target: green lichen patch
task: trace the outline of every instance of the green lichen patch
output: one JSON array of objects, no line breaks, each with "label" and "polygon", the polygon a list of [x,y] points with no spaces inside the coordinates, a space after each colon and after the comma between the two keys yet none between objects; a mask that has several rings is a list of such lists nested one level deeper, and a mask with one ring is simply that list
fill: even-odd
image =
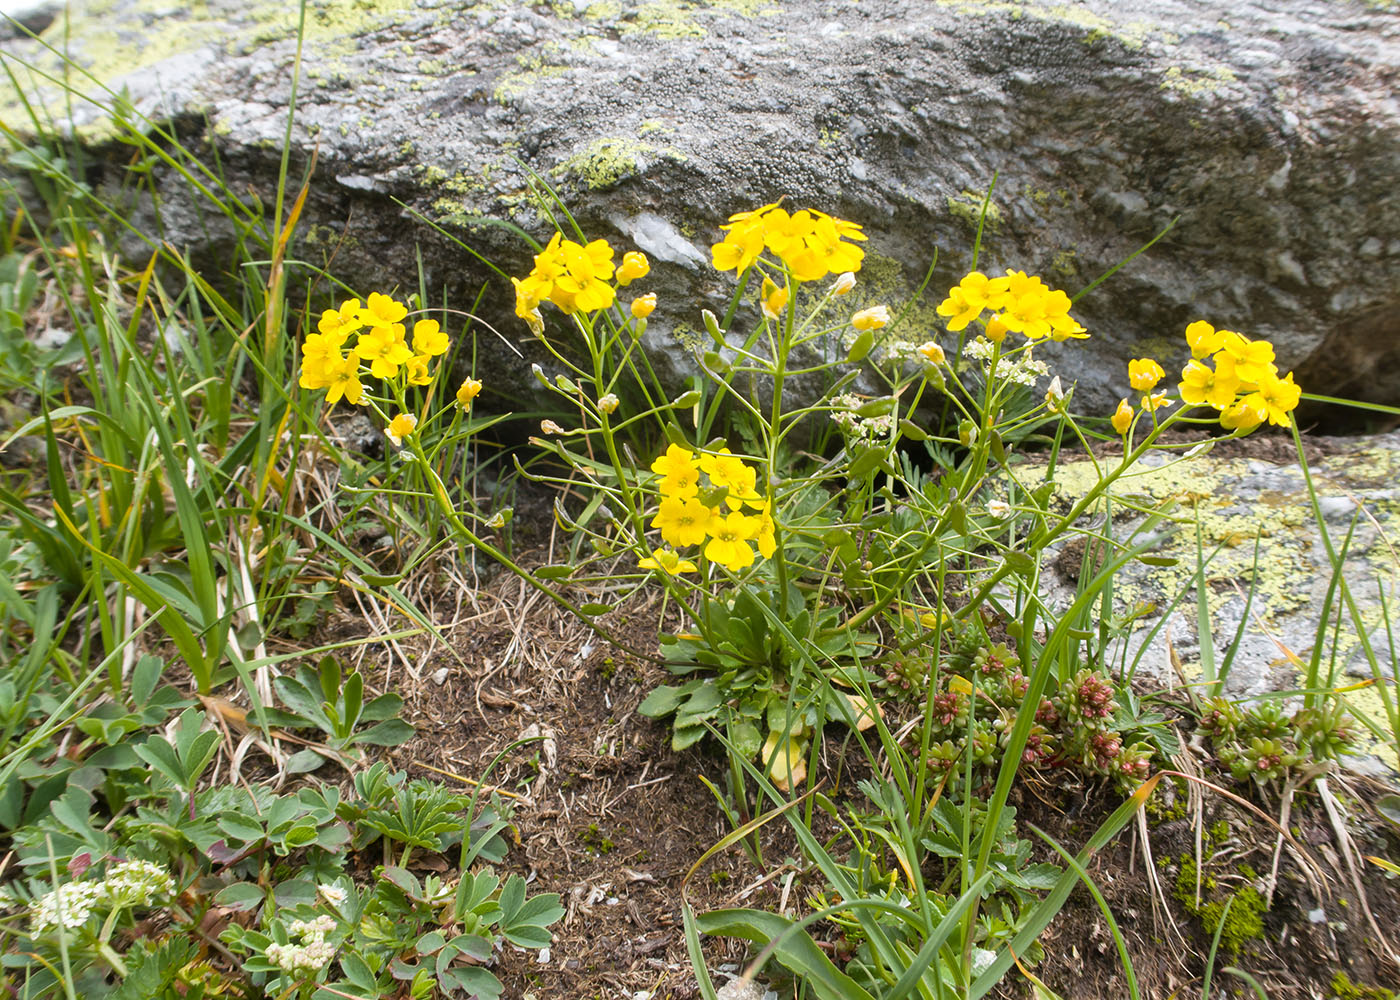
[{"label": "green lichen patch", "polygon": [[584,13],[585,18],[603,23],[623,34],[644,34],[661,39],[696,39],[707,37],[706,21],[718,15],[736,16],[750,19],[762,16],[775,16],[782,13],[782,9],[770,0],[650,0],[630,6],[625,12],[618,0],[600,0],[588,6]]},{"label": "green lichen patch", "polygon": [[1191,98],[1199,98],[1219,93],[1229,84],[1237,81],[1238,77],[1229,68],[1221,67],[1209,72],[1194,70],[1173,66],[1166,70],[1160,85],[1161,89],[1175,92]]},{"label": "green lichen patch", "polygon": [[664,156],[678,162],[684,162],[684,155],[672,150],[660,148],[629,137],[598,138],[590,142],[584,151],[561,162],[552,169],[551,175],[560,179],[575,179],[591,190],[607,189],[640,172],[649,160]]},{"label": "green lichen patch", "polygon": [[[950,195],[945,198],[950,215],[964,222],[975,232],[983,213],[983,205],[986,200],[986,192],[963,190],[956,196]],[[1002,211],[993,199],[986,207],[986,227],[996,228],[1002,221]]]}]

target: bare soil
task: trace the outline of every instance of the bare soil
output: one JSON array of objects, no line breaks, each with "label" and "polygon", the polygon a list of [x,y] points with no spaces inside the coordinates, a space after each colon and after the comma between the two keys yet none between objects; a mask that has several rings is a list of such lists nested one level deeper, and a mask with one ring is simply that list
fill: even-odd
[{"label": "bare soil", "polygon": [[[542,597],[504,574],[470,594],[441,595],[436,603],[453,649],[365,647],[362,670],[407,698],[406,717],[419,729],[416,740],[389,753],[395,765],[469,787],[511,741],[534,735],[545,738],[507,754],[485,779],[514,805],[514,845],[505,865],[531,878],[533,892],[558,892],[567,910],[547,955],[505,950],[496,969],[512,998],[691,998],[699,995],[685,948],[680,915],[683,894],[697,912],[736,905],[804,912],[807,891],[794,846],[780,822],[764,828],[762,869],[737,846],[690,870],[731,829],[700,775],[723,785],[724,759],[710,746],[673,753],[669,725],[636,715],[645,693],[669,678],[662,665],[609,648]],[[1267,890],[1278,834],[1267,817],[1280,818],[1279,789],[1251,790],[1209,771],[1203,776],[1240,795],[1253,810],[1207,788],[1199,807],[1163,805],[1096,855],[1089,870],[1125,938],[1142,998],[1199,997],[1210,936],[1191,912],[1178,883],[1184,861],[1200,853],[1218,899],[1249,886]],[[1261,936],[1218,958],[1213,996],[1250,996],[1243,979],[1219,971],[1229,965],[1253,975],[1272,1000],[1330,997],[1333,977],[1341,970],[1355,983],[1400,987],[1400,970],[1376,931],[1400,940],[1400,881],[1363,861],[1365,905],[1317,794],[1296,795],[1288,822],[1299,849],[1284,846]],[[1047,957],[1033,972],[1066,1000],[1129,997],[1124,971],[1105,917],[1088,893],[1079,890],[1042,938]],[[1121,800],[1111,787],[1084,787],[1057,773],[1031,776],[1015,794],[1020,816],[1076,850]],[[1357,777],[1332,776],[1331,786],[1352,816],[1349,826],[1358,854],[1400,859],[1400,831],[1383,829],[1369,807],[1385,788]],[[610,625],[631,647],[655,651],[659,603],[634,603],[612,615]],[[706,939],[706,960],[718,986],[742,966],[747,952],[743,941]],[[339,638],[364,629],[364,619],[347,613],[326,627]],[[1014,973],[996,995],[1029,997],[1027,982]],[[842,949],[836,929],[818,926],[816,936],[834,955]],[[778,979],[779,996],[793,996],[792,987]]]}]

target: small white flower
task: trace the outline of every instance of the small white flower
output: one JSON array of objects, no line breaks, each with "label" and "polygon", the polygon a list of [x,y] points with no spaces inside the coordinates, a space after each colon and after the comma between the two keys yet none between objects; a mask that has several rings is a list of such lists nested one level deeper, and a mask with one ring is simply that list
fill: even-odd
[{"label": "small white flower", "polygon": [[994,352],[995,346],[992,342],[981,337],[977,337],[965,346],[964,355],[975,360],[989,360]]},{"label": "small white flower", "polygon": [[84,925],[101,895],[101,883],[66,883],[37,898],[31,908],[31,921],[35,933],[40,933],[50,927],[61,927],[76,929]]},{"label": "small white flower", "polygon": [[1047,389],[1045,396],[1045,401],[1048,407],[1051,411],[1058,412],[1066,397],[1062,387],[1060,378],[1057,374],[1051,381]]},{"label": "small white flower", "polygon": [[847,294],[855,287],[856,281],[855,273],[847,271],[839,275],[831,287],[832,293],[838,296],[842,296]]},{"label": "small white flower", "polygon": [[347,892],[342,888],[334,885],[323,884],[318,887],[318,891],[322,898],[329,904],[333,906],[338,906],[346,900],[347,896]]},{"label": "small white flower", "polygon": [[608,393],[598,400],[597,405],[600,412],[604,414],[611,414],[619,408],[620,404],[619,398],[616,394]]},{"label": "small white flower", "polygon": [[993,500],[988,502],[987,507],[987,513],[999,520],[1004,520],[1013,513],[1013,509],[1009,503],[1001,500]]}]

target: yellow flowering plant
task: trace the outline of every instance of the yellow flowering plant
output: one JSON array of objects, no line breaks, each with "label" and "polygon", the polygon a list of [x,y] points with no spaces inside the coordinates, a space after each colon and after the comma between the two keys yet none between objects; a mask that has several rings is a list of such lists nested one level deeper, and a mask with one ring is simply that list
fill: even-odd
[{"label": "yellow flowering plant", "polygon": [[[1068,293],[1021,269],[985,274],[974,261],[935,307],[944,330],[908,329],[907,314],[859,297],[866,235],[856,223],[777,202],[731,215],[711,249],[711,264],[735,283],[722,309],[698,309],[707,340],[692,350],[697,374],[680,394],[662,384],[643,345],[665,289],[645,253],[561,230],[537,247],[527,274],[512,278],[515,312],[549,356],[534,378],[562,404],[531,442],[558,461],[551,471],[521,473],[562,488],[555,516],[577,541],[566,564],[526,571],[482,537],[498,521],[457,512],[424,444],[446,411],[470,407],[482,384],[468,378],[435,410],[442,332],[383,296],[328,311],[303,348],[303,385],[376,411],[405,460],[422,470],[421,496],[439,506],[459,539],[500,560],[609,639],[606,604],[572,602],[563,584],[585,567],[609,594],[644,586],[662,587],[661,653],[677,680],[647,694],[639,713],[671,718],[676,749],[716,733],[729,749],[729,793],[715,792],[737,826],[754,812],[749,783],[778,802],[819,769],[823,728],[842,722],[883,779],[861,787],[881,808],[859,822],[909,859],[877,888],[857,881],[815,842],[803,844],[841,898],[913,899],[930,914],[948,911],[953,897],[923,881],[931,843],[948,832],[949,813],[936,807],[945,790],[964,802],[961,939],[993,952],[1003,969],[1034,919],[1023,894],[995,922],[979,913],[981,894],[1006,889],[994,876],[1013,779],[1027,763],[1072,764],[1131,788],[1148,776],[1152,757],[1165,746],[1134,713],[1114,714],[1115,689],[1100,667],[1118,631],[1107,593],[1114,571],[1153,548],[1168,512],[1154,510],[1127,540],[1106,536],[1107,556],[1061,613],[1044,604],[1037,585],[1044,557],[1091,515],[1109,515],[1115,487],[1173,426],[1209,421],[1236,435],[1268,422],[1287,426],[1300,396],[1291,375],[1279,376],[1271,345],[1197,322],[1187,327],[1181,381],[1165,390],[1166,366],[1154,358],[1132,359],[1124,381],[1140,403],[1124,398],[1108,422],[1124,448],[1117,464],[1098,463],[1098,481],[1071,503],[1056,503],[1054,469],[1061,440],[1077,440],[1086,450],[1097,431],[1072,413],[1073,386],[1051,371],[1050,360],[1089,337]],[[1015,442],[1048,420],[1056,427],[1049,468],[1038,482],[1011,460]],[[871,941],[867,962],[897,980],[908,966],[894,948],[876,954],[880,927],[860,921]],[[943,970],[965,989],[973,984],[973,966],[949,959]],[[973,774],[993,785],[984,807],[967,805]],[[902,728],[886,721],[910,700],[918,714]],[[976,669],[943,670],[967,649]],[[795,380],[825,388],[794,399]],[[913,461],[922,445],[933,472]]]}]

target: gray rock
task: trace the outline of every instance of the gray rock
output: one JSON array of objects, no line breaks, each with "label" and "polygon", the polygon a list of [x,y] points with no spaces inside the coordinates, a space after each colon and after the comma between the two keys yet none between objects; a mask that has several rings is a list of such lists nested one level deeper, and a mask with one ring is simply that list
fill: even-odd
[{"label": "gray rock", "polygon": [[[1156,563],[1130,562],[1114,577],[1114,615],[1123,615],[1136,606],[1146,610],[1112,661],[1158,688],[1203,683],[1201,644],[1209,642],[1218,674],[1238,636],[1238,645],[1223,691],[1227,697],[1245,699],[1304,687],[1308,663],[1317,656],[1319,685],[1346,689],[1348,704],[1385,727],[1385,711],[1376,687],[1359,686],[1356,678],[1395,677],[1386,622],[1400,643],[1400,558],[1394,546],[1400,534],[1400,506],[1394,484],[1400,481],[1400,431],[1359,439],[1318,439],[1328,453],[1309,467],[1332,548],[1344,557],[1344,575],[1361,628],[1344,602],[1334,594],[1330,618],[1325,611],[1334,574],[1326,543],[1318,529],[1300,466],[1208,454],[1169,464],[1150,452],[1156,470],[1119,484],[1119,511],[1130,501],[1146,510],[1173,499],[1189,518],[1193,505],[1201,524],[1210,630],[1202,637],[1196,623],[1197,538],[1189,520],[1151,551]],[[1063,609],[1074,599],[1079,559],[1055,558],[1042,578],[1048,600]],[[1096,481],[1089,462],[1063,465],[1056,476],[1064,500],[1079,496]],[[1114,538],[1124,541],[1143,520],[1133,513],[1114,521]],[[1365,746],[1395,768],[1394,751]],[[1378,667],[1374,670],[1358,635],[1367,635]],[[1325,616],[1327,621],[1319,648],[1318,628]],[[1022,480],[1033,483],[1037,474],[1030,471]]]},{"label": "gray rock", "polygon": [[[1400,403],[1400,201],[1394,181],[1400,150],[1400,17],[1364,0],[988,2],[977,0],[711,0],[582,0],[550,5],[434,0],[323,0],[310,6],[292,145],[294,178],[317,148],[320,160],[294,252],[359,289],[416,288],[420,245],[427,286],[464,305],[491,278],[485,318],[526,349],[529,335],[509,313],[508,288],[452,239],[460,239],[510,273],[526,271],[530,249],[507,230],[480,221],[503,218],[544,239],[549,228],[527,193],[529,169],[555,184],[589,234],[648,248],[657,264],[645,287],[662,293],[650,335],[671,379],[693,370],[677,346],[733,285],[707,267],[708,247],[727,214],[783,196],[865,224],[872,254],[851,307],[907,299],[936,250],[940,261],[928,297],[897,334],[917,343],[942,328],[932,308],[969,264],[978,205],[993,175],[998,174],[980,266],[1025,268],[1074,293],[1130,254],[1176,217],[1173,232],[1076,307],[1095,339],[1046,351],[1046,360],[1073,365],[1081,407],[1106,411],[1127,389],[1125,361],[1151,353],[1170,369],[1184,361],[1180,330],[1197,317],[1273,341],[1308,390]],[[226,0],[156,10],[145,0],[75,3],[70,49],[106,86],[129,89],[135,108],[154,117],[175,116],[189,145],[213,142],[230,191],[271,196],[282,150],[296,53],[294,5]],[[166,171],[159,217],[166,238],[216,269],[227,264],[228,236]],[[75,125],[108,158],[105,191],[117,191],[131,148],[100,145],[111,133],[95,107],[78,105]],[[481,357],[499,387],[528,391],[530,369],[488,336]],[[43,67],[53,57],[18,39],[4,50]],[[61,20],[44,34],[58,43]]]}]

